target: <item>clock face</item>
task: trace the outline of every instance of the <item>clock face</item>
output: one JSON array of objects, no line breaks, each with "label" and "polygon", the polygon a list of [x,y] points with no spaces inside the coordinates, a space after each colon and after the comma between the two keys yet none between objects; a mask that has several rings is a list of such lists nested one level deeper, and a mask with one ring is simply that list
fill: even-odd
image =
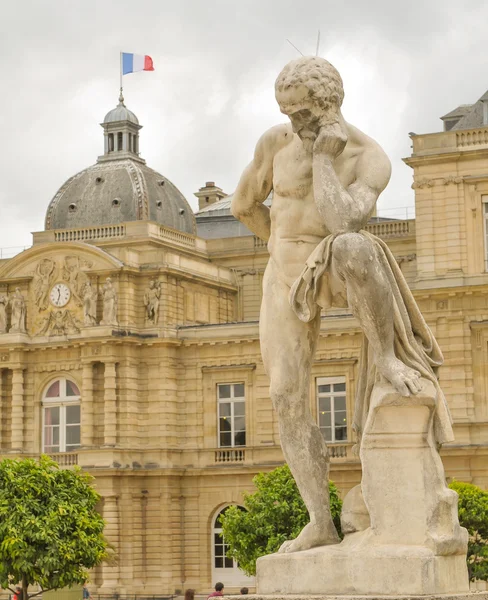
[{"label": "clock face", "polygon": [[59,307],[63,307],[69,302],[71,294],[70,290],[68,286],[62,283],[57,283],[52,289],[49,296],[51,302],[54,306]]}]

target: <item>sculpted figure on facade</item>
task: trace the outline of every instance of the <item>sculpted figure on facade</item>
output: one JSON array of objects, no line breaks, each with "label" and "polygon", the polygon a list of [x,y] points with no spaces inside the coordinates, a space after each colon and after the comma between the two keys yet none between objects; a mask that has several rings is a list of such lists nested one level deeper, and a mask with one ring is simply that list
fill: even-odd
[{"label": "sculpted figure on facade", "polygon": [[26,333],[26,308],[25,299],[20,290],[20,288],[16,287],[14,292],[10,298],[11,312],[11,326],[9,332],[16,333]]},{"label": "sculpted figure on facade", "polygon": [[100,322],[101,325],[108,325],[117,326],[118,324],[117,316],[118,304],[118,297],[117,292],[110,277],[107,278],[102,290],[103,304],[103,316]]},{"label": "sculpted figure on facade", "polygon": [[[428,446],[430,475],[435,484],[427,515],[412,517],[411,523],[437,521],[428,531],[416,531],[421,546],[426,538],[442,534],[451,541],[451,548],[432,542],[433,554],[462,554],[466,547],[466,533],[458,525],[454,499],[447,488],[436,445],[454,440],[450,414],[434,370],[442,364],[442,353],[419,310],[400,269],[387,245],[365,229],[377,200],[389,181],[392,166],[382,148],[371,138],[345,120],[341,112],[344,91],[341,76],[329,62],[319,57],[304,57],[287,64],[276,80],[275,91],[280,110],[291,122],[268,129],[257,143],[253,160],[244,172],[232,201],[231,212],[257,236],[268,242],[270,257],[263,280],[263,296],[260,320],[260,339],[264,365],[270,379],[270,395],[279,420],[280,437],[284,453],[310,515],[310,522],[295,539],[284,543],[279,553],[291,553],[340,542],[331,518],[328,493],[329,455],[326,443],[311,414],[309,396],[311,367],[321,326],[321,310],[333,307],[349,307],[364,332],[353,427],[356,433],[363,466],[363,494],[372,525],[365,534],[365,548],[377,539],[391,545],[402,542],[402,534],[389,524],[394,539],[387,539],[379,525],[378,508],[385,490],[370,484],[382,469],[377,455],[367,454],[372,433],[371,414],[389,404],[427,408],[428,434],[419,447]],[[312,593],[313,589],[294,589],[293,577],[286,590],[288,563],[267,563],[268,557],[258,560],[258,592]],[[313,593],[340,593],[342,584],[329,581]],[[368,592],[366,579],[360,579],[356,592]],[[422,483],[418,482],[418,502],[424,502]],[[410,510],[403,496],[397,510]],[[274,190],[271,210],[263,203]],[[266,584],[264,574],[281,582]],[[372,555],[369,548],[361,560],[367,561]],[[388,496],[402,493],[398,485]],[[340,547],[351,549],[346,538]],[[445,502],[445,520],[439,518]],[[357,568],[364,572],[364,562]]]},{"label": "sculpted figure on facade", "polygon": [[151,280],[148,287],[145,292],[144,297],[144,303],[146,310],[146,321],[153,324],[153,325],[157,325],[159,320],[159,311],[160,299],[161,291],[160,282],[155,280]]},{"label": "sculpted figure on facade", "polygon": [[68,282],[76,303],[80,306],[83,304],[83,291],[88,278],[87,274],[81,270],[79,256],[65,256],[63,267],[63,277]]},{"label": "sculpted figure on facade", "polygon": [[47,309],[49,304],[49,294],[51,285],[54,275],[56,265],[51,259],[45,258],[38,263],[36,269],[36,273],[34,281],[34,301],[41,312]]},{"label": "sculpted figure on facade", "polygon": [[0,334],[7,333],[7,308],[9,301],[8,295],[4,294],[0,294]]},{"label": "sculpted figure on facade", "polygon": [[83,304],[84,326],[96,326],[96,318],[97,298],[98,296],[96,288],[95,290],[89,280],[85,284],[82,295],[83,300]]}]

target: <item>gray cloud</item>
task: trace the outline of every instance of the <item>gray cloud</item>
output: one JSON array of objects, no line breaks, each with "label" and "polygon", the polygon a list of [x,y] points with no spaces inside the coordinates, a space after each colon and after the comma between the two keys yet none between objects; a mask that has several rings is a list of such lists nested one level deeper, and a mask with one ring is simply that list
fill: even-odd
[{"label": "gray cloud", "polygon": [[346,90],[345,117],[381,143],[393,161],[393,179],[380,200],[381,208],[412,206],[411,171],[400,160],[410,152],[409,131],[428,132],[442,129],[438,117],[461,103],[474,102],[488,87],[484,28],[488,15],[488,5],[481,1],[432,0],[403,3],[386,0],[314,1],[230,0],[141,0],[82,0],[31,0],[4,5],[0,33],[0,71],[3,86],[0,96],[0,128],[1,134],[0,247],[30,244],[30,231],[42,230],[45,211],[52,196],[69,176],[93,163],[102,151],[102,131],[99,124],[118,99],[120,50],[152,55],[156,72],[129,75],[124,78],[126,102],[144,125],[141,135],[141,152],[149,165],[169,177],[196,207],[192,193],[210,179],[231,193],[262,132],[283,119],[273,98],[273,81],[283,65],[297,55],[285,40],[289,37],[305,54],[315,53],[317,29],[321,29],[321,53],[342,72]]}]

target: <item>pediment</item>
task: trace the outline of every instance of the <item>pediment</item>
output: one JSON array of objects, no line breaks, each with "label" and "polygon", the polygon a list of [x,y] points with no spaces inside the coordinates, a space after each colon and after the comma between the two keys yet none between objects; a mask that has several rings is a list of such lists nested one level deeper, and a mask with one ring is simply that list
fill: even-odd
[{"label": "pediment", "polygon": [[5,280],[32,278],[38,275],[39,269],[46,272],[51,270],[53,279],[64,270],[69,271],[75,268],[87,273],[92,272],[120,269],[124,266],[122,262],[99,248],[84,243],[70,242],[68,243],[54,243],[38,244],[10,259],[0,266],[0,283]]}]

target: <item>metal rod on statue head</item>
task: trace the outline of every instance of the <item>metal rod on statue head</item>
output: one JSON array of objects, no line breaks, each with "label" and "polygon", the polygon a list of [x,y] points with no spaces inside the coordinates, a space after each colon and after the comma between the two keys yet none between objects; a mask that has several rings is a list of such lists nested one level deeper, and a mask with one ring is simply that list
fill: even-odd
[{"label": "metal rod on statue head", "polygon": [[316,56],[320,55],[319,54],[320,40],[320,30],[318,30],[317,44],[316,49]]},{"label": "metal rod on statue head", "polygon": [[303,56],[304,56],[302,52],[288,39],[286,41],[296,50]]}]

